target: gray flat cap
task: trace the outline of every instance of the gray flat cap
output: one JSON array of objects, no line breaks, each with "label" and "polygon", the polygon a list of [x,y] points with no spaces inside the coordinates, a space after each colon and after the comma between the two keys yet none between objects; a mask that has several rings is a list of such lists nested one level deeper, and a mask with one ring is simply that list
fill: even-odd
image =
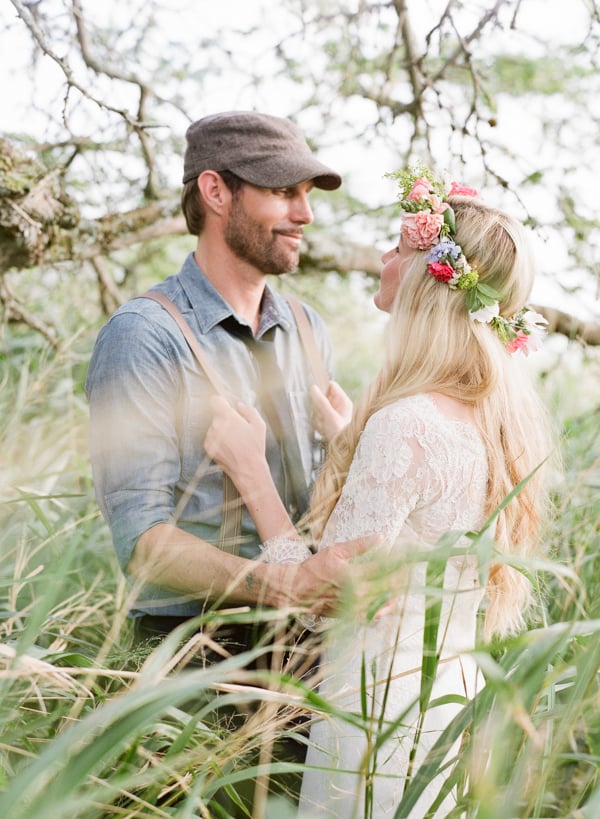
[{"label": "gray flat cap", "polygon": [[289,187],[308,180],[313,180],[316,187],[327,190],[334,190],[341,185],[341,176],[315,159],[300,129],[291,120],[253,112],[233,111],[207,116],[190,125],[186,133],[187,147],[185,153],[183,183],[188,182],[206,170],[222,171],[227,170],[235,174],[245,181],[260,187],[273,188]]}]

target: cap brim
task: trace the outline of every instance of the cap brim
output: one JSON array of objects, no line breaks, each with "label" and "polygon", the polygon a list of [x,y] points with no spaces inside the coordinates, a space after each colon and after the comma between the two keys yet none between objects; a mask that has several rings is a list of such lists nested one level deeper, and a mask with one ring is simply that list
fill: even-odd
[{"label": "cap brim", "polygon": [[293,186],[305,181],[312,180],[315,186],[324,190],[334,190],[340,187],[342,183],[341,176],[312,157],[303,157],[295,156],[283,164],[281,158],[271,161],[269,159],[263,160],[259,163],[241,163],[227,168],[244,180],[259,187],[272,188],[283,188]]}]

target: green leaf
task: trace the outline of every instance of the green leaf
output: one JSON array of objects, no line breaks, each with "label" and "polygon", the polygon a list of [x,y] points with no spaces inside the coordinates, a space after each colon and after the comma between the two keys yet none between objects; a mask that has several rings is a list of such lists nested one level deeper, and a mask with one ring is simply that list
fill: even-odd
[{"label": "green leaf", "polygon": [[444,222],[447,224],[450,231],[453,235],[456,233],[455,215],[453,209],[449,206],[443,213]]},{"label": "green leaf", "polygon": [[480,295],[484,295],[488,297],[493,301],[497,301],[501,299],[501,294],[495,289],[488,284],[483,282],[478,282],[477,287]]},{"label": "green leaf", "polygon": [[474,289],[477,298],[479,302],[482,306],[490,306],[494,304],[498,300],[496,296],[491,296],[482,291],[480,284]]},{"label": "green leaf", "polygon": [[481,304],[475,288],[466,291],[466,305],[469,312],[473,312],[477,310],[482,306]]},{"label": "green leaf", "polygon": [[442,590],[446,561],[430,560],[427,567],[426,584],[427,589],[424,634],[420,699],[420,709],[423,713],[428,706],[437,671],[439,656],[437,643],[442,605]]}]

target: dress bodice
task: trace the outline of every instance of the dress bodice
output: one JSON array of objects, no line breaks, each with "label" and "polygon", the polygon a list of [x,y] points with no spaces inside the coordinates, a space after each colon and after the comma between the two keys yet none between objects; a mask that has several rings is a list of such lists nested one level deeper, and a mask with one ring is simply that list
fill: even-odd
[{"label": "dress bodice", "polygon": [[484,521],[487,478],[487,459],[484,445],[473,423],[450,417],[440,410],[432,397],[425,393],[401,399],[376,412],[368,421],[359,441],[343,490],[326,527],[321,546],[380,532],[391,549],[399,547],[404,539],[417,537],[424,543],[434,544],[443,533],[452,530],[468,530],[480,528]]}]

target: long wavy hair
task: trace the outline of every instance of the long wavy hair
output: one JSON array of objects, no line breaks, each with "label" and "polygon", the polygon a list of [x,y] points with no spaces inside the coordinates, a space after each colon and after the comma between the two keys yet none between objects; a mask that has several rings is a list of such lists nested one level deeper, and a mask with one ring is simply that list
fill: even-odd
[{"label": "long wavy hair", "polygon": [[[416,251],[399,284],[390,315],[383,366],[355,408],[352,420],[331,442],[328,459],[316,482],[311,511],[314,535],[318,540],[341,492],[362,430],[370,417],[381,408],[401,398],[423,392],[439,392],[473,406],[475,422],[487,450],[488,468],[487,514],[492,514],[521,481],[532,476],[496,518],[495,539],[498,552],[507,556],[527,557],[537,549],[548,495],[544,489],[543,468],[539,468],[553,449],[550,423],[531,376],[517,356],[510,355],[494,330],[487,324],[470,319],[463,291],[451,289],[427,273],[427,251]],[[526,304],[533,284],[535,269],[529,238],[521,223],[474,198],[455,196],[448,200],[456,216],[456,242],[460,244],[470,265],[478,270],[480,279],[501,293],[500,314],[510,318]],[[500,558],[489,568],[484,636],[510,634],[522,629],[525,612],[532,598],[530,581]]]}]

